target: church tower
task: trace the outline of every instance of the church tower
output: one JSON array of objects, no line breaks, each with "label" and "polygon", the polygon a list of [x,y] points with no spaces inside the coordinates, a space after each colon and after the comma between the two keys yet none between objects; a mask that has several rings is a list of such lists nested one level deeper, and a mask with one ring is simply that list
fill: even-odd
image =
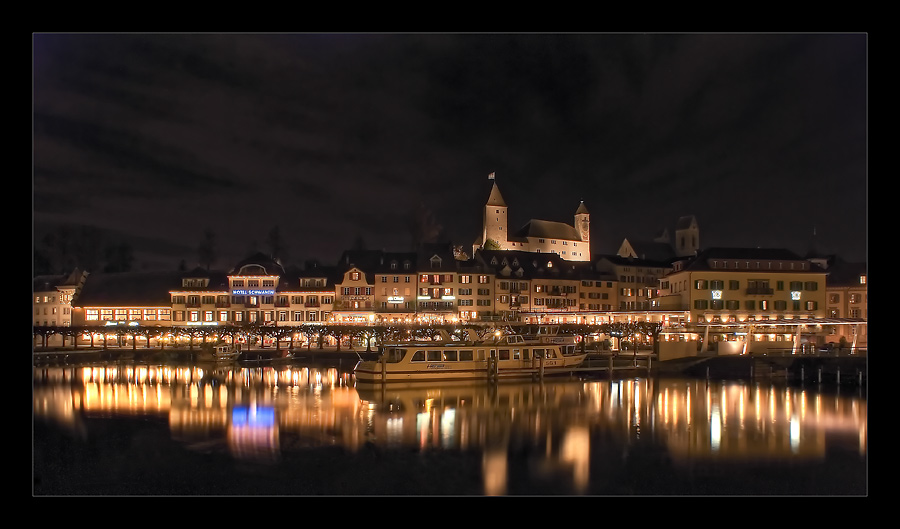
[{"label": "church tower", "polygon": [[486,244],[489,239],[496,241],[501,249],[508,249],[508,208],[501,194],[492,174],[491,179],[493,182],[492,188],[484,210],[484,215],[482,244]]},{"label": "church tower", "polygon": [[681,217],[677,223],[675,231],[675,252],[678,257],[694,255],[699,251],[699,227],[696,218],[692,215]]},{"label": "church tower", "polygon": [[574,226],[579,236],[581,241],[588,243],[590,242],[590,215],[586,207],[582,201],[576,211],[574,218]]}]

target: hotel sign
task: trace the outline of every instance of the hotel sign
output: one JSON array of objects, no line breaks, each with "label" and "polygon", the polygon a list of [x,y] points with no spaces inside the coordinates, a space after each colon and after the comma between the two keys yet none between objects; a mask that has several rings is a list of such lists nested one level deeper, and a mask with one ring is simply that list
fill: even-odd
[{"label": "hotel sign", "polygon": [[235,289],[231,291],[233,295],[275,295],[275,289]]},{"label": "hotel sign", "polygon": [[388,297],[387,299],[389,303],[403,303],[404,301],[404,297],[400,296],[401,297],[395,296],[391,296],[393,297]]}]

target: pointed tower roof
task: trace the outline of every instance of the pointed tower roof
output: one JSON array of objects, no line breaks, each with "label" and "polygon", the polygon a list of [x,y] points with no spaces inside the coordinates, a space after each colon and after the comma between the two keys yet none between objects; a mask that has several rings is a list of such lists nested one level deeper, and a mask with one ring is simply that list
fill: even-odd
[{"label": "pointed tower roof", "polygon": [[500,192],[496,182],[493,182],[492,189],[489,198],[486,205],[489,206],[496,206],[507,207],[507,206]]},{"label": "pointed tower roof", "polygon": [[589,212],[583,202],[582,200],[581,202],[575,213],[576,215],[581,214],[589,214]]}]

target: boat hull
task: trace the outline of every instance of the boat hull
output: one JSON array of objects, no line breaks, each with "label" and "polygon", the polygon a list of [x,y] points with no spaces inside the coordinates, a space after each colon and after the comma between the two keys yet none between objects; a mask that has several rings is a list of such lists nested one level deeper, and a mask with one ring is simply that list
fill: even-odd
[{"label": "boat hull", "polygon": [[499,361],[495,368],[486,361],[440,362],[429,362],[416,365],[408,363],[397,363],[397,364],[367,361],[360,362],[353,371],[357,381],[366,383],[377,382],[457,381],[498,380],[519,380],[570,374],[583,363],[585,355],[576,355],[560,359],[547,359],[542,362],[536,360],[532,362],[514,361]]}]

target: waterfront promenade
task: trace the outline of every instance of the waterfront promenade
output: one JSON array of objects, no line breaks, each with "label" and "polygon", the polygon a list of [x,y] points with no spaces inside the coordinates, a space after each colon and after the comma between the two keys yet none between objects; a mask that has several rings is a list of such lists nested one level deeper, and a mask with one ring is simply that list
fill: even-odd
[{"label": "waterfront promenade", "polygon": [[[793,382],[866,386],[868,381],[867,354],[818,353],[814,354],[734,355],[719,356],[714,353],[706,353],[672,360],[660,361],[649,350],[640,350],[636,355],[630,351],[589,353],[579,373],[589,376],[607,377],[652,376],[679,376],[720,380],[727,379],[765,379]],[[33,348],[33,366],[93,364],[114,362],[133,363],[153,363],[157,362],[186,363],[197,361],[202,348],[139,348],[113,346],[88,348]],[[280,365],[296,363],[304,363],[352,368],[358,360],[374,358],[376,351],[359,348],[314,347],[277,348],[272,347],[247,349],[241,353],[238,363],[251,366]]]}]

